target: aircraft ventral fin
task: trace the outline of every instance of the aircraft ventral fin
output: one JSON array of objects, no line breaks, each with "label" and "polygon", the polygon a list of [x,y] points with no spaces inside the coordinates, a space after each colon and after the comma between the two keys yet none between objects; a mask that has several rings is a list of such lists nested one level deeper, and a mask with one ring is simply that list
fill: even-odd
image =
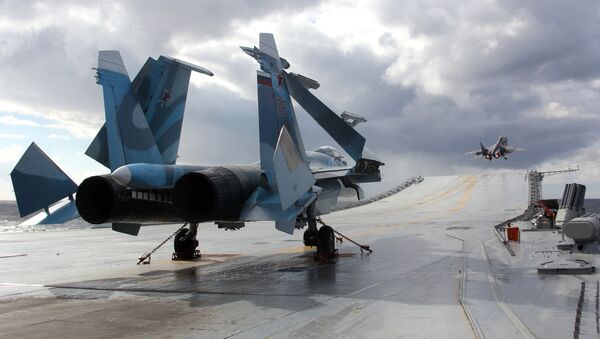
[{"label": "aircraft ventral fin", "polygon": [[112,230],[118,232],[135,236],[137,236],[141,227],[141,224],[123,223],[113,223],[112,226]]},{"label": "aircraft ventral fin", "polygon": [[314,185],[315,179],[307,163],[302,158],[287,129],[283,126],[280,132],[279,137],[273,158],[273,165],[277,189],[279,196],[282,210],[286,210]]}]

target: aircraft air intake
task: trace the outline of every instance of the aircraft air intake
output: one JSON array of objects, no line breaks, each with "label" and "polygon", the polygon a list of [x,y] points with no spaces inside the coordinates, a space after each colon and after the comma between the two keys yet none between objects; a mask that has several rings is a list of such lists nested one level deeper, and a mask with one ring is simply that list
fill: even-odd
[{"label": "aircraft air intake", "polygon": [[244,203],[260,184],[260,169],[255,166],[229,166],[227,167],[212,167],[201,171],[188,173],[182,176],[176,183],[173,189],[173,204],[177,212],[182,219],[188,222],[221,221],[237,221]]},{"label": "aircraft air intake", "polygon": [[108,175],[89,177],[82,182],[78,189],[76,197],[76,206],[81,217],[88,222],[93,224],[112,223],[118,222],[123,223],[156,224],[181,221],[170,203],[170,191],[135,191],[120,185]]}]

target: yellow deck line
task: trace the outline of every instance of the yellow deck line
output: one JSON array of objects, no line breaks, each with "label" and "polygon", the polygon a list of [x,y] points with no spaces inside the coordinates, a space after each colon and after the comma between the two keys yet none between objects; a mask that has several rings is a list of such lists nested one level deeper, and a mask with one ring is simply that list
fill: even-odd
[{"label": "yellow deck line", "polygon": [[[440,197],[446,196],[464,187],[464,191],[461,197],[455,205],[450,210],[437,212],[435,215],[404,222],[399,224],[382,226],[371,228],[367,228],[361,231],[348,234],[348,236],[357,238],[365,236],[369,236],[377,234],[381,234],[407,225],[416,224],[430,221],[437,220],[451,214],[454,214],[463,209],[470,200],[475,187],[478,180],[477,176],[469,176],[463,180],[456,186],[442,193],[435,196],[435,200],[439,200]],[[314,248],[301,245],[299,246],[292,246],[279,249],[273,252],[279,254],[285,254],[302,253],[308,251],[315,250]]]}]

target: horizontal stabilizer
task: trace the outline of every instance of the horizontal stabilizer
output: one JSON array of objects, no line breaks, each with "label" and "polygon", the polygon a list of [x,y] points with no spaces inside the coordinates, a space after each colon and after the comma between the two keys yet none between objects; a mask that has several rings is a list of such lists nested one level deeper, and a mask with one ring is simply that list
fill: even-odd
[{"label": "horizontal stabilizer", "polygon": [[279,196],[282,210],[285,210],[295,202],[312,187],[315,181],[307,162],[303,160],[287,129],[283,126],[280,133],[278,142],[273,157],[273,165],[277,189]]},{"label": "horizontal stabilizer", "polygon": [[62,224],[69,221],[79,217],[79,214],[74,200],[68,200],[68,202],[54,211],[50,211],[50,213],[42,220],[38,224],[42,225],[49,224]]},{"label": "horizontal stabilizer", "polygon": [[51,205],[64,198],[73,194],[77,191],[77,185],[33,142],[23,155],[11,173],[11,177],[20,215],[23,217],[41,209],[46,209]]},{"label": "horizontal stabilizer", "polygon": [[112,226],[112,230],[118,232],[127,234],[135,236],[137,236],[141,227],[141,224],[123,223],[113,223]]},{"label": "horizontal stabilizer", "polygon": [[20,226],[43,225],[47,225],[62,224],[72,220],[79,217],[79,215],[76,207],[75,200],[63,200],[48,208],[48,211],[43,211],[34,215],[25,221],[20,224]]}]

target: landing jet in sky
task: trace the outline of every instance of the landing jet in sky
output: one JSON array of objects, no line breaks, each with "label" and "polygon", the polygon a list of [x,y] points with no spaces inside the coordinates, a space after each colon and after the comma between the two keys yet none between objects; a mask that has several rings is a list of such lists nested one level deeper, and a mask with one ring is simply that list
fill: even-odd
[{"label": "landing jet in sky", "polygon": [[508,143],[508,138],[504,136],[500,136],[495,144],[487,148],[480,141],[480,150],[472,151],[465,154],[468,155],[481,156],[490,161],[494,158],[498,159],[502,156],[507,161],[507,155],[511,153],[519,151],[523,151],[525,149],[509,146]]},{"label": "landing jet in sky", "polygon": [[[304,234],[304,244],[316,247],[319,253],[325,256],[335,255],[334,231],[328,226],[317,227],[318,217],[331,212],[341,196],[350,196],[361,200],[363,193],[359,184],[381,181],[379,167],[384,164],[367,149],[365,138],[352,127],[366,119],[348,112],[342,117],[332,111],[308,90],[320,87],[317,81],[298,74],[285,72],[290,66],[288,61],[280,57],[272,34],[260,33],[259,47],[242,47],[243,51],[260,63],[257,77],[260,161],[254,164],[214,166],[176,164],[186,96],[191,70],[211,76],[210,70],[171,58],[149,59],[131,83],[119,53],[115,51],[100,51],[96,82],[103,86],[106,122],[85,153],[111,170],[109,174],[89,177],[78,186],[33,142],[11,174],[20,214],[25,216],[42,209],[40,224],[61,223],[79,217],[93,224],[111,223],[114,231],[137,235],[142,225],[173,223],[186,223],[190,228],[182,228],[175,237],[175,253],[178,258],[188,259],[194,256],[198,244],[196,237],[198,223],[211,221],[226,229],[237,229],[252,221],[274,221],[276,229],[291,234],[297,229],[309,225]],[[326,145],[311,151],[305,150],[292,104],[292,96],[353,160],[351,166],[335,148]]]}]

